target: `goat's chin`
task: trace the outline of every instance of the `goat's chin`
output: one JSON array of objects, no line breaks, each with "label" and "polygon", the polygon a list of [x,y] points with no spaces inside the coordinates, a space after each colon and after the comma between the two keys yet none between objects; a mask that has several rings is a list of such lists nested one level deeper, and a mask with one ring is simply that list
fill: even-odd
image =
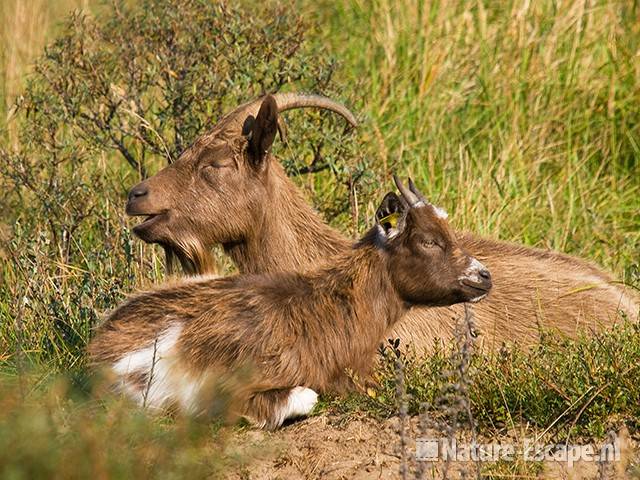
[{"label": "goat's chin", "polygon": [[477,303],[481,301],[489,295],[491,289],[486,289],[475,285],[467,284],[462,284],[461,287],[462,302],[467,303]]},{"label": "goat's chin", "polygon": [[133,227],[132,231],[140,239],[147,243],[160,243],[160,239],[164,236],[162,232],[165,232],[170,213],[166,211],[162,211],[161,213],[145,215],[136,215],[136,217],[146,217],[143,221]]},{"label": "goat's chin", "polygon": [[478,296],[470,299],[467,301],[470,303],[477,303],[484,299],[488,296],[488,293],[484,293],[484,294]]}]

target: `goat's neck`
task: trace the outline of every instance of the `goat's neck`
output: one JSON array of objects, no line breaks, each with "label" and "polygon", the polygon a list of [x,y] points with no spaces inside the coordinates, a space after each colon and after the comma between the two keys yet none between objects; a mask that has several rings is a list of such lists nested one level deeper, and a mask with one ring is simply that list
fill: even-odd
[{"label": "goat's neck", "polygon": [[233,244],[225,245],[225,251],[229,254],[241,273],[258,273],[284,271],[304,271],[319,265],[337,253],[349,248],[350,242],[338,232],[325,224],[318,214],[308,205],[297,188],[286,175],[277,161],[272,164],[271,180],[268,191],[268,198],[263,201],[266,208],[256,220],[255,229],[241,241]]},{"label": "goat's neck", "polygon": [[[309,274],[313,282],[321,288],[324,297],[344,306],[349,304],[350,315],[334,319],[332,324],[342,336],[346,336],[351,344],[349,350],[356,356],[378,346],[384,335],[406,313],[408,306],[399,296],[391,281],[384,253],[374,246],[368,245],[360,245],[344,253],[336,255],[329,264]],[[336,308],[336,313],[346,309]]]}]

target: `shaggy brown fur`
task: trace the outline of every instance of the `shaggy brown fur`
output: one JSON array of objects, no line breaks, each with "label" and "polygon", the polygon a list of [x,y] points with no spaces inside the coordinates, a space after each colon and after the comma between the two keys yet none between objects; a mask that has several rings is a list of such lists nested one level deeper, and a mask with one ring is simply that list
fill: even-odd
[{"label": "shaggy brown fur", "polygon": [[[345,107],[324,97],[311,95],[279,94],[270,98],[269,107],[256,119],[256,103],[252,102],[239,107],[219,121],[212,131],[202,136],[172,164],[155,175],[131,189],[127,206],[127,214],[148,217],[133,230],[143,241],[161,244],[166,249],[169,267],[176,256],[185,271],[190,274],[210,272],[214,266],[210,252],[212,246],[222,244],[238,262],[245,253],[241,245],[250,241],[253,248],[261,248],[264,237],[286,249],[288,242],[288,223],[282,228],[265,223],[264,209],[269,208],[277,216],[280,205],[266,205],[264,200],[277,194],[272,190],[281,186],[262,181],[268,176],[265,160],[276,133],[278,122],[278,108],[275,103],[277,98],[280,111],[296,108],[314,107],[328,109],[341,115],[354,127],[357,121]],[[312,211],[305,211],[296,218],[287,219],[295,229],[300,243],[311,242],[310,235],[323,224]],[[340,238],[339,234],[328,230],[319,234],[330,236],[318,239],[328,245]],[[276,260],[260,269],[249,270],[255,272],[281,271]],[[262,237],[250,235],[254,229],[266,228]],[[312,257],[314,263],[320,262],[322,257]],[[348,248],[350,242],[345,240],[341,247]],[[181,205],[181,209],[175,209],[177,202]],[[338,252],[330,247],[332,253]]]},{"label": "shaggy brown fur", "polygon": [[[241,106],[222,120],[210,134],[204,136],[175,163],[131,190],[147,192],[139,199],[132,195],[127,211],[141,213],[165,212],[160,220],[151,225],[141,224],[135,231],[143,240],[168,245],[184,243],[196,245],[200,256],[207,258],[213,245],[222,244],[241,272],[271,272],[312,268],[349,247],[349,241],[324,223],[306,203],[298,189],[287,177],[279,163],[267,153],[256,156],[249,147],[252,140],[241,132],[241,124],[259,112],[255,121],[248,121],[253,128],[275,131],[277,108],[272,97]],[[636,293],[612,281],[610,275],[586,261],[566,255],[463,234],[460,243],[492,271],[494,286],[491,297],[473,308],[481,337],[491,348],[506,342],[517,342],[526,346],[538,341],[540,327],[551,328],[573,337],[582,328],[598,330],[608,327],[618,319],[618,310],[635,320],[640,309]],[[433,309],[413,309],[393,334],[419,350],[430,349],[435,341],[451,338],[455,320],[462,312],[461,307]],[[208,270],[196,269],[201,274]]]},{"label": "shaggy brown fur", "polygon": [[[304,386],[317,392],[342,391],[350,386],[348,370],[366,379],[376,349],[388,330],[413,305],[442,305],[483,299],[491,287],[490,275],[482,265],[459,248],[452,231],[432,206],[421,202],[403,202],[394,194],[388,194],[378,214],[379,219],[394,214],[398,220],[385,222],[375,227],[351,249],[337,254],[330,265],[307,273],[281,273],[236,276],[216,279],[198,277],[135,296],[113,311],[88,348],[93,364],[110,366],[117,375],[121,387],[141,403],[156,407],[172,406],[200,413],[212,399],[202,398],[206,385],[239,371],[251,374],[230,391],[232,405],[238,406],[239,413],[253,419],[261,426],[278,427],[291,412],[286,409],[294,387]],[[145,374],[150,388],[146,393],[139,373]]]}]

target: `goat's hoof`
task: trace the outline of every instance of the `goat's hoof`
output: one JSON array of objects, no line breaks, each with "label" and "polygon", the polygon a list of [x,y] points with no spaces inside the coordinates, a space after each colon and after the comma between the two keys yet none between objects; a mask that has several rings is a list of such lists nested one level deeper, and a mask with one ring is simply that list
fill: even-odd
[{"label": "goat's hoof", "polygon": [[288,413],[285,418],[292,418],[309,415],[312,411],[317,402],[318,396],[316,392],[308,388],[299,386],[292,389],[289,395],[287,406]]}]

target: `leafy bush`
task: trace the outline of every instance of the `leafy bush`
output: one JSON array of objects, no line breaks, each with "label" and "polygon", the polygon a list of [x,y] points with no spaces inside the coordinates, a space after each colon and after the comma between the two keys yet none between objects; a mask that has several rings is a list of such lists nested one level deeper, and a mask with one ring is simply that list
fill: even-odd
[{"label": "leafy bush", "polygon": [[[146,0],[136,5],[114,0],[104,16],[94,20],[77,11],[36,64],[14,118],[16,138],[0,149],[0,181],[5,190],[0,221],[10,226],[3,252],[11,261],[1,267],[6,280],[0,287],[0,301],[7,320],[0,332],[1,357],[7,361],[18,346],[31,358],[64,367],[78,362],[90,332],[100,313],[114,304],[144,278],[157,278],[161,271],[152,250],[132,241],[122,209],[125,192],[151,170],[176,159],[184,148],[214,124],[223,113],[262,94],[286,88],[332,94],[333,60],[304,41],[310,26],[288,8],[266,4],[259,8],[198,0]],[[324,121],[330,115],[295,116],[293,128],[314,126],[308,142],[290,142],[284,151],[284,164],[295,171],[310,160],[324,132],[337,138],[339,129]],[[339,163],[334,158],[345,151],[340,141],[323,147],[323,162]],[[348,165],[326,171],[324,177],[351,177]],[[335,199],[336,213],[348,211],[348,205]]]},{"label": "leafy bush", "polygon": [[134,169],[145,173],[150,156],[162,157],[170,162],[178,157],[189,144],[230,108],[264,93],[277,91],[287,84],[296,83],[296,88],[324,91],[334,70],[326,56],[313,56],[302,47],[306,26],[299,17],[280,7],[256,10],[237,8],[223,2],[160,0],[147,0],[132,8],[115,1],[112,14],[100,22],[92,21],[80,13],[72,17],[65,33],[51,45],[37,65],[35,78],[30,82],[21,105],[29,120],[26,135],[31,138],[47,138],[62,128],[71,130],[76,144],[119,152]]}]

